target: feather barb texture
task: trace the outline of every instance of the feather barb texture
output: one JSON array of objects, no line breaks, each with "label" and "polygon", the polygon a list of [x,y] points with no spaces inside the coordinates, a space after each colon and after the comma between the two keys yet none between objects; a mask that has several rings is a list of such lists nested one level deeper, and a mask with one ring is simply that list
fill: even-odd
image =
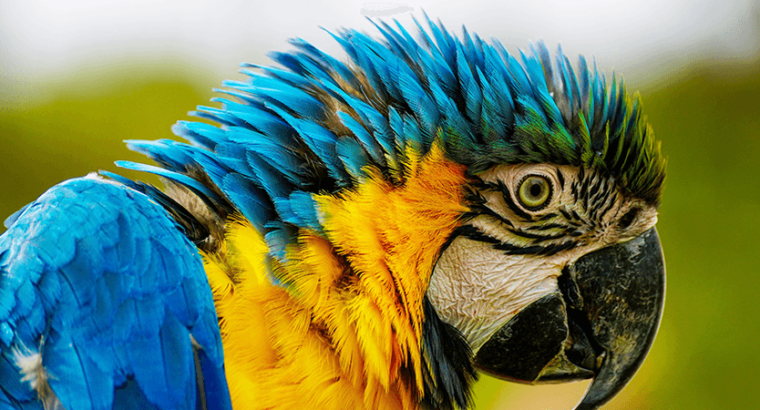
[{"label": "feather barb texture", "polygon": [[278,409],[315,407],[322,409],[408,409],[415,408],[423,390],[421,347],[424,295],[432,268],[446,239],[459,224],[459,218],[465,212],[463,186],[466,179],[463,166],[446,159],[442,150],[436,144],[423,156],[409,149],[404,185],[389,183],[379,169],[364,169],[370,177],[353,189],[334,194],[323,193],[315,195],[324,234],[300,228],[297,242],[289,244],[284,261],[267,258],[268,249],[263,235],[242,217],[232,218],[228,224],[225,244],[215,254],[204,254],[205,266],[219,315],[224,346],[226,370],[234,408]]}]

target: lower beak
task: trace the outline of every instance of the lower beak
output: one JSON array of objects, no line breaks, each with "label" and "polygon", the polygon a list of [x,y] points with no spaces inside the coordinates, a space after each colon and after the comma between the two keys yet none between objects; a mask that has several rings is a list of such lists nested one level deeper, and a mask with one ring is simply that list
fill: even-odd
[{"label": "lower beak", "polygon": [[573,264],[566,267],[558,280],[558,290],[543,297],[519,312],[482,346],[474,358],[479,369],[500,378],[529,383],[560,382],[590,378],[594,379],[576,410],[597,409],[612,398],[628,383],[642,363],[652,344],[658,328],[664,303],[665,283],[665,267],[660,243],[656,230],[652,228],[633,240],[605,248],[583,256]]}]

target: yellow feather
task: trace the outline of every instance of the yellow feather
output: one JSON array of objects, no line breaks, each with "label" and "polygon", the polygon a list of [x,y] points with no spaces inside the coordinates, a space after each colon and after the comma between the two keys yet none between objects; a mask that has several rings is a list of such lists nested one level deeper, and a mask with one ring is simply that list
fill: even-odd
[{"label": "yellow feather", "polygon": [[[446,159],[441,149],[435,144],[424,157],[411,148],[406,151],[402,185],[387,181],[379,169],[368,167],[366,180],[351,191],[315,195],[326,236],[307,230],[300,230],[297,243],[288,246],[285,265],[267,264],[268,249],[261,233],[242,217],[234,217],[227,223],[225,242],[218,253],[203,255],[219,318],[225,352],[225,366],[234,409],[413,409],[422,393],[421,325],[423,320],[422,300],[439,251],[467,209],[463,205],[463,186],[466,181],[463,167]],[[271,283],[272,275],[289,284],[287,288]]]},{"label": "yellow feather", "polygon": [[235,265],[238,269],[238,275],[237,280],[247,286],[260,286],[269,283],[267,271],[266,257],[269,250],[264,240],[263,235],[241,216],[235,215],[230,220],[227,225],[226,235],[228,251],[232,253],[236,261]]}]

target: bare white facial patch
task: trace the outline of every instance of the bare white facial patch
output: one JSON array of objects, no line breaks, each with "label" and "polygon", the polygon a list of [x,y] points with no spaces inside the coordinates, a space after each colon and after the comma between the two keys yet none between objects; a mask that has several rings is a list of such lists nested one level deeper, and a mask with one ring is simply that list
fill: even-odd
[{"label": "bare white facial patch", "polygon": [[469,343],[474,353],[500,328],[512,318],[516,313],[540,298],[557,289],[557,278],[561,273],[561,269],[542,258],[530,255],[508,255],[494,248],[488,243],[477,241],[460,236],[454,240],[441,256],[433,273],[427,295],[433,306],[442,320],[458,329]]}]

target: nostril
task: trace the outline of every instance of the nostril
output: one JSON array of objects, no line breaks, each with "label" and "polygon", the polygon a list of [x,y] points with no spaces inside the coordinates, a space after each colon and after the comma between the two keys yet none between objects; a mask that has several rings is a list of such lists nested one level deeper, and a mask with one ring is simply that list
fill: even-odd
[{"label": "nostril", "polygon": [[622,216],[618,222],[618,224],[623,230],[629,227],[637,217],[640,211],[641,210],[637,207],[632,208]]}]

